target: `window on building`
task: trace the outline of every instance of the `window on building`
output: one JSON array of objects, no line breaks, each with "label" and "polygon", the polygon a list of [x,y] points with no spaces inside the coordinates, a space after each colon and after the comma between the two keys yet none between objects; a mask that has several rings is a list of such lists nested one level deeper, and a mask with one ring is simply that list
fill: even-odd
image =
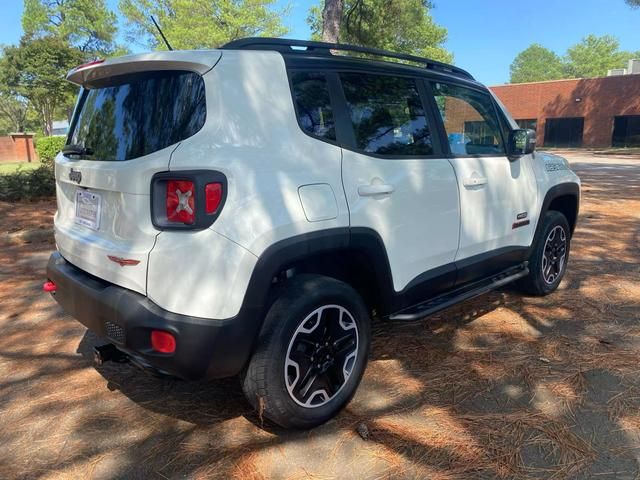
[{"label": "window on building", "polygon": [[437,106],[444,125],[452,155],[479,155],[483,154],[504,155],[505,151],[498,118],[489,94],[469,88],[439,82],[432,85]]},{"label": "window on building", "polygon": [[614,128],[613,132],[612,145],[616,147],[636,147],[640,146],[640,115],[630,115],[626,116],[618,116],[614,117]]},{"label": "window on building", "polygon": [[545,124],[544,145],[552,147],[578,147],[582,145],[584,121],[584,117],[575,117],[573,118],[547,118]]},{"label": "window on building", "polygon": [[336,140],[333,112],[331,105],[326,76],[322,73],[312,72],[293,72],[292,77],[293,92],[299,124],[305,132],[318,137],[332,140]]},{"label": "window on building", "polygon": [[353,126],[358,148],[367,152],[385,155],[429,155],[433,153],[431,130],[426,118],[424,109],[414,79],[379,75],[342,73],[340,76]]},{"label": "window on building", "polygon": [[517,123],[520,129],[530,129],[536,131],[537,129],[537,119],[516,119],[516,123]]}]

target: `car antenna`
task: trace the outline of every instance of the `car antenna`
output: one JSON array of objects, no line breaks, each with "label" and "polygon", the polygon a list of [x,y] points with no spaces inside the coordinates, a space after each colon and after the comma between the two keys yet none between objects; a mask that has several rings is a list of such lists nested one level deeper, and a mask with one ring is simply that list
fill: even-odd
[{"label": "car antenna", "polygon": [[152,21],[159,33],[167,47],[169,51],[173,51],[173,49],[166,38],[158,24],[152,14],[150,17]]}]

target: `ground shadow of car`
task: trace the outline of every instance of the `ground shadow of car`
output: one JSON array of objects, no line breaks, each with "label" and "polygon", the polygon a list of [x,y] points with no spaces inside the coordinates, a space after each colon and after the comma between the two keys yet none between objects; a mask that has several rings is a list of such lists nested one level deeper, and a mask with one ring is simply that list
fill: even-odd
[{"label": "ground shadow of car", "polygon": [[[153,374],[129,363],[107,362],[98,366],[94,360],[93,348],[110,342],[87,329],[76,350],[107,382],[107,388],[111,391],[118,391],[140,406],[151,411],[200,426],[209,426],[241,416],[258,427],[276,435],[284,434],[286,430],[274,424],[253,410],[244,397],[238,377],[198,382],[186,381],[173,377]],[[420,361],[401,349],[375,348],[382,338],[393,339],[393,344],[402,343],[405,337],[425,336],[422,341],[440,345],[450,342],[455,329],[464,325],[504,304],[504,295],[499,292],[493,292],[474,302],[467,302],[459,306],[455,306],[441,313],[416,322],[389,322],[375,319],[373,327],[375,336],[374,347],[370,353],[370,361],[393,357],[404,364],[410,364],[412,368],[420,368]],[[452,328],[437,334],[432,332],[445,323]],[[434,367],[426,364],[422,368]]]}]

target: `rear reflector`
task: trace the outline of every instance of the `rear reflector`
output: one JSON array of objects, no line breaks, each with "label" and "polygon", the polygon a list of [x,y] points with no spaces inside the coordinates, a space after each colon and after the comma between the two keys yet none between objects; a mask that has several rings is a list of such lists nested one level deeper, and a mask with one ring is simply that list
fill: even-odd
[{"label": "rear reflector", "polygon": [[170,180],[167,183],[166,198],[166,209],[167,221],[172,222],[179,222],[187,224],[192,224],[195,220],[195,198],[194,185],[192,181]]},{"label": "rear reflector", "polygon": [[55,283],[51,281],[48,281],[43,284],[43,291],[49,293],[55,293],[57,289],[57,287]]},{"label": "rear reflector", "polygon": [[222,200],[222,196],[223,188],[221,183],[210,183],[205,186],[205,209],[207,214],[212,214],[216,212]]},{"label": "rear reflector", "polygon": [[153,330],[151,333],[151,342],[153,350],[162,353],[171,353],[175,352],[176,346],[176,341],[174,337],[171,333],[165,331],[159,330]]}]

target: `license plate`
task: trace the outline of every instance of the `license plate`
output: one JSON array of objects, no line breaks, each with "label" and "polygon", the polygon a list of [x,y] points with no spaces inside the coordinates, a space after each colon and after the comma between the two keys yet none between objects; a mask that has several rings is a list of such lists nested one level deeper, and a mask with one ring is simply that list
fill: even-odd
[{"label": "license plate", "polygon": [[77,190],[75,200],[75,222],[94,230],[98,230],[100,225],[101,201],[101,195],[85,190]]}]

